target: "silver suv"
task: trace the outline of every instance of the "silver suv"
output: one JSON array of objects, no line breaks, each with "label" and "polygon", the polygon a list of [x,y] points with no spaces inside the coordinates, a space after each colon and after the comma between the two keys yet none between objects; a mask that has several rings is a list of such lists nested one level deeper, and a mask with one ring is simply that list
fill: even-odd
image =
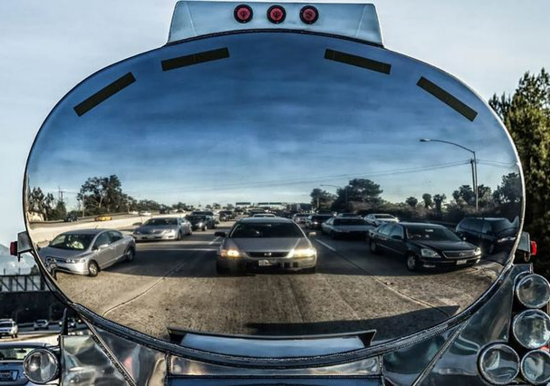
[{"label": "silver suv", "polygon": [[13,319],[1,319],[0,322],[0,338],[3,336],[9,336],[12,338],[17,338],[18,336],[18,326]]}]

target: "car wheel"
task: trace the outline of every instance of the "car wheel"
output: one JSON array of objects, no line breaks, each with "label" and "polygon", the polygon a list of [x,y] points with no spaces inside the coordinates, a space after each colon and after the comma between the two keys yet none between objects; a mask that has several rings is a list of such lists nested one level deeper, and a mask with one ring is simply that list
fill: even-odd
[{"label": "car wheel", "polygon": [[228,273],[228,269],[224,267],[222,267],[217,261],[216,266],[216,273],[220,275]]},{"label": "car wheel", "polygon": [[179,231],[177,240],[182,240],[183,237],[183,233],[180,231]]},{"label": "car wheel", "polygon": [[371,241],[369,245],[370,245],[370,249],[371,253],[376,254],[380,253],[379,252],[379,249],[377,243],[375,241]]},{"label": "car wheel", "polygon": [[205,227],[204,225],[202,231],[207,231],[208,229],[208,228],[205,224]]},{"label": "car wheel", "polygon": [[333,240],[336,240],[337,238],[337,236],[335,232],[333,231],[331,231],[330,236]]},{"label": "car wheel", "polygon": [[407,268],[411,271],[417,271],[418,269],[418,260],[417,256],[413,254],[409,254],[408,256],[407,254],[407,262],[406,260]]},{"label": "car wheel", "polygon": [[191,228],[190,227],[188,234],[186,235],[191,236],[193,232]]},{"label": "car wheel", "polygon": [[130,262],[134,260],[135,256],[135,250],[132,248],[128,248],[128,249],[125,254],[125,261]]},{"label": "car wheel", "polygon": [[95,261],[91,261],[89,264],[88,268],[89,272],[88,275],[92,277],[96,277],[97,276],[99,271],[99,267],[97,263]]}]

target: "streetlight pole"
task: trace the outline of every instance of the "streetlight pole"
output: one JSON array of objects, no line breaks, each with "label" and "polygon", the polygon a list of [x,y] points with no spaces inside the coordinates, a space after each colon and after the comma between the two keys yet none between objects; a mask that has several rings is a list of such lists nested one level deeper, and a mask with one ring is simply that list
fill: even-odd
[{"label": "streetlight pole", "polygon": [[477,159],[476,152],[473,150],[459,144],[452,142],[443,140],[431,139],[420,139],[419,142],[425,142],[423,143],[432,142],[437,142],[447,144],[458,147],[469,152],[473,154],[473,160],[471,160],[472,171],[473,189],[475,197],[475,204],[476,212],[478,211],[479,207],[478,181],[477,164]]}]

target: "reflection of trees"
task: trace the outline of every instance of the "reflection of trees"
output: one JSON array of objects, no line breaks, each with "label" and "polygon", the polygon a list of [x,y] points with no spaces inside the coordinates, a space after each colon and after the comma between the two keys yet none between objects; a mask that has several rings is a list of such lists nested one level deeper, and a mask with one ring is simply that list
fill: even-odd
[{"label": "reflection of trees", "polygon": [[410,196],[412,197],[407,198],[405,201],[410,207],[414,209],[417,205],[418,203],[418,199],[414,197]]},{"label": "reflection of trees", "polygon": [[383,191],[380,187],[380,185],[375,183],[369,179],[351,179],[347,185],[337,190],[337,196],[332,205],[332,210],[351,210],[353,206],[359,204],[360,207],[371,207],[379,205],[383,202],[380,196]]},{"label": "reflection of trees", "polygon": [[45,194],[40,187],[34,187],[27,192],[27,212],[40,214],[47,221],[59,220],[64,218],[67,213],[65,203],[61,200],[56,200],[52,193]]},{"label": "reflection of trees", "polygon": [[428,209],[432,207],[433,207],[433,202],[431,194],[427,193],[424,193],[422,197],[423,198],[424,206],[427,210]]},{"label": "reflection of trees", "polygon": [[122,185],[120,179],[115,174],[108,177],[94,177],[88,178],[81,188],[76,198],[81,202],[83,210],[83,214],[93,215],[105,213],[115,213],[125,211],[129,209],[130,205],[135,200],[122,192]]},{"label": "reflection of trees", "polygon": [[319,188],[315,188],[310,194],[311,199],[312,197],[311,203],[314,208],[321,209],[330,209],[333,203],[337,198],[337,196],[328,192],[325,190]]}]

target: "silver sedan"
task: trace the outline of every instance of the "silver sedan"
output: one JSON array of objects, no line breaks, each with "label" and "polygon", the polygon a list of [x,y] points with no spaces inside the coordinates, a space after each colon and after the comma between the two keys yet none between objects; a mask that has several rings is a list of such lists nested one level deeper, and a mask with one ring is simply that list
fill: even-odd
[{"label": "silver sedan", "polygon": [[217,273],[224,273],[230,271],[244,271],[248,268],[263,267],[271,267],[289,270],[300,270],[310,273],[315,273],[317,261],[317,251],[302,230],[294,221],[284,218],[252,218],[241,219],[236,223],[228,234],[221,232],[216,232],[216,236],[224,238],[219,250],[217,260]]},{"label": "silver sedan", "polygon": [[149,220],[142,225],[135,229],[132,235],[138,241],[167,240],[181,240],[184,235],[192,235],[192,224],[184,218],[172,217],[157,217]]},{"label": "silver sedan", "polygon": [[81,275],[97,276],[100,270],[104,269],[118,262],[125,261],[133,261],[136,252],[135,241],[131,236],[125,236],[120,232],[115,230],[101,229],[90,229],[86,230],[77,230],[63,233],[57,236],[47,247],[40,249],[39,256],[46,266],[55,264],[56,270]]}]

